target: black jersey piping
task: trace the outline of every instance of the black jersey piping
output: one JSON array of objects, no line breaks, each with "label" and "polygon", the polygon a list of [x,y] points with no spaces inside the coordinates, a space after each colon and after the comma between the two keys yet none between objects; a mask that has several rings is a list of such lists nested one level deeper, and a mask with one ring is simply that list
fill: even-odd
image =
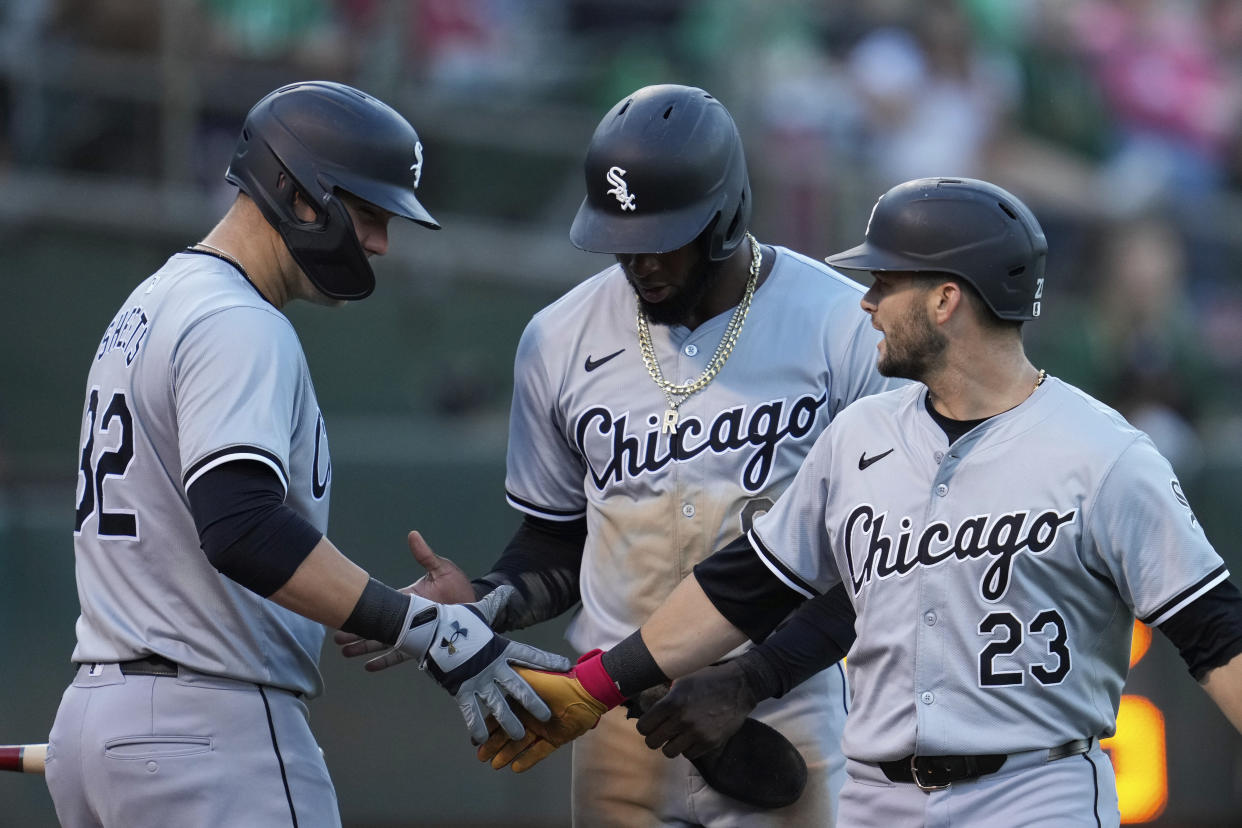
[{"label": "black jersey piping", "polygon": [[511,504],[526,512],[531,513],[538,517],[555,521],[566,521],[584,517],[585,509],[571,510],[562,510],[543,507],[521,498],[506,490],[506,495]]},{"label": "black jersey piping", "polygon": [[289,810],[293,828],[298,828],[298,822],[284,762],[279,747],[270,705],[262,685],[257,685],[265,709],[273,750],[277,760]]},{"label": "black jersey piping", "polygon": [[1100,772],[1096,764],[1092,759],[1089,753],[1085,753],[1081,755],[1088,763],[1091,767],[1092,771],[1092,780],[1095,793],[1093,813],[1097,828],[1102,828],[1102,823],[1100,815],[1100,784],[1099,780]]},{"label": "black jersey piping", "polygon": [[1146,624],[1151,625],[1154,621],[1184,602],[1197,591],[1202,591],[1207,584],[1215,579],[1219,579],[1222,575],[1227,573],[1227,565],[1223,563],[1194,584],[1180,592],[1141,620]]},{"label": "black jersey piping", "polygon": [[273,303],[260,291],[240,264],[226,257],[212,251],[188,247],[183,251],[186,253],[210,256],[218,259],[228,264],[239,273],[263,300],[273,307],[278,307]]},{"label": "black jersey piping", "polygon": [[260,456],[270,461],[282,477],[282,483],[289,480],[287,472],[281,459],[272,452],[253,446],[238,445],[218,450],[205,456],[195,463],[184,472],[182,478],[183,487],[190,480],[205,466],[215,462],[221,458],[233,455],[252,454]]},{"label": "black jersey piping", "polygon": [[770,549],[766,545],[753,529],[747,535],[750,545],[767,564],[785,577],[790,585],[808,595],[812,596],[822,594],[816,588],[795,572]]}]

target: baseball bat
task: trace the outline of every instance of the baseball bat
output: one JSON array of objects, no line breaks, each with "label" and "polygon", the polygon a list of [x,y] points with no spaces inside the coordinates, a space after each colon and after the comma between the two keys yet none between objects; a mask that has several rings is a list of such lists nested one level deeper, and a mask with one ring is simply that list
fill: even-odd
[{"label": "baseball bat", "polygon": [[38,774],[44,773],[47,744],[27,744],[23,745],[0,745],[0,770]]}]

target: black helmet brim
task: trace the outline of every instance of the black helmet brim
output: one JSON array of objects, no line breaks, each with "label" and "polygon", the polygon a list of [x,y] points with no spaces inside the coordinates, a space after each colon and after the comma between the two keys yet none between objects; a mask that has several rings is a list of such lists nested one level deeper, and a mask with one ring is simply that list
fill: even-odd
[{"label": "black helmet brim", "polygon": [[365,201],[401,217],[415,222],[431,229],[440,229],[441,226],[422,205],[410,190],[389,185],[366,178],[353,176],[343,171],[338,171],[333,174],[335,186]]},{"label": "black helmet brim", "polygon": [[910,254],[886,250],[865,242],[845,251],[826,257],[824,261],[840,270],[864,272],[891,272],[908,271],[925,272],[929,271],[954,272],[938,262],[930,266],[928,261]]},{"label": "black helmet brim", "polygon": [[604,212],[590,203],[589,198],[583,200],[570,228],[570,240],[577,248],[591,252],[615,254],[664,253],[679,249],[695,240],[719,216],[718,211],[705,216],[701,205],[692,204],[680,209],[637,215],[619,216],[613,211]]}]

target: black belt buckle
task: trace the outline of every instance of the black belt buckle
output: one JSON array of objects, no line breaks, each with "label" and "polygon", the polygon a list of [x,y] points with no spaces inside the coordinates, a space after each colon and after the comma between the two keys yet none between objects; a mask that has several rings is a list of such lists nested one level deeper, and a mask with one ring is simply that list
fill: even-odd
[{"label": "black belt buckle", "polygon": [[913,756],[890,763],[880,763],[885,775],[893,782],[914,782],[922,791],[933,791],[946,789],[956,782],[967,781],[999,770],[1008,757],[1004,754],[985,754],[983,755]]},{"label": "black belt buckle", "polygon": [[[900,759],[880,762],[879,766],[889,780],[896,783],[915,783],[922,791],[934,791],[946,789],[956,782],[968,781],[1000,770],[1009,757],[1005,754],[982,754],[978,755],[935,755],[927,756],[913,755]],[[1046,761],[1053,761],[1085,753],[1091,748],[1092,738],[1078,739],[1048,750]]]}]

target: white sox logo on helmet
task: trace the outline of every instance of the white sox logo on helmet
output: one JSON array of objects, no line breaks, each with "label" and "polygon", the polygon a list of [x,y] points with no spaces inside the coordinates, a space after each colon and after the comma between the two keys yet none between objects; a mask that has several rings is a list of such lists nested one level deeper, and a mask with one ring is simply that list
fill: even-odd
[{"label": "white sox logo on helmet", "polygon": [[853,593],[857,595],[874,578],[902,577],[919,566],[932,567],[954,558],[961,561],[988,556],[995,557],[981,577],[980,592],[985,601],[994,602],[1002,599],[1008,589],[1013,558],[1024,549],[1038,555],[1052,546],[1061,528],[1075,518],[1077,510],[1071,509],[1063,513],[1050,509],[1040,513],[1028,524],[1029,511],[1009,512],[996,517],[987,513],[962,520],[955,529],[940,520],[925,527],[916,539],[911,531],[912,520],[902,516],[896,538],[884,533],[885,513],[876,514],[872,504],[862,503],[851,511],[845,522],[845,551]]},{"label": "white sox logo on helmet", "polygon": [[606,174],[607,182],[613,185],[613,189],[607,190],[606,194],[615,196],[623,210],[636,211],[635,195],[629,193],[627,183],[623,178],[627,171],[617,166],[612,166]]},{"label": "white sox logo on helmet", "polygon": [[423,147],[420,141],[416,141],[414,151],[415,163],[410,166],[410,171],[414,173],[413,182],[413,187],[417,189],[420,181],[423,164]]}]

